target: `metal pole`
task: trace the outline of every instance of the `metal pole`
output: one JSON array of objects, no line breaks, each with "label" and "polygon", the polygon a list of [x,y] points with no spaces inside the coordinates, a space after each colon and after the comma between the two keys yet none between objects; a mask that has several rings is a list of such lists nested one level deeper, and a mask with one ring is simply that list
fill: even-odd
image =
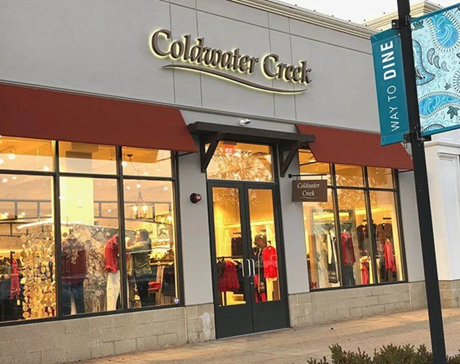
[{"label": "metal pole", "polygon": [[433,357],[433,363],[438,364],[446,364],[446,353],[439,285],[432,220],[425,155],[424,142],[421,131],[416,85],[414,59],[412,44],[412,37],[410,25],[410,5],[409,0],[397,0],[399,18],[397,26],[400,31],[404,69],[404,76],[406,88],[410,131],[409,135],[412,151],[417,201],[423,258],[428,309]]}]

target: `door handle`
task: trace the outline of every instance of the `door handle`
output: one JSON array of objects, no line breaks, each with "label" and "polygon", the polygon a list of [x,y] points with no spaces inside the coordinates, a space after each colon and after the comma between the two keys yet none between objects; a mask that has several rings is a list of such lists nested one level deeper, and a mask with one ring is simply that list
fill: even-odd
[{"label": "door handle", "polygon": [[244,263],[243,266],[243,277],[251,277],[252,276],[251,269],[250,259],[246,259],[247,264],[248,268],[248,275],[246,276],[244,273]]},{"label": "door handle", "polygon": [[254,277],[255,275],[255,263],[254,259],[250,259],[252,262],[252,273],[251,277]]}]

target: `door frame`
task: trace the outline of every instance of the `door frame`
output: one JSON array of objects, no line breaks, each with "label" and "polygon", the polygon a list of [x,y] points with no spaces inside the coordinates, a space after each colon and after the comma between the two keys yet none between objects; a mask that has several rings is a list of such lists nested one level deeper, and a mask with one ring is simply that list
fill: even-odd
[{"label": "door frame", "polygon": [[[277,243],[279,277],[282,278],[280,286],[281,301],[284,305],[286,327],[290,327],[289,302],[287,283],[286,260],[284,244],[284,236],[282,220],[281,198],[280,193],[278,175],[278,166],[275,147],[272,144],[273,152],[274,182],[245,181],[231,180],[207,180],[208,213],[208,217],[210,237],[212,282],[213,292],[216,333],[217,339],[229,336],[219,335],[217,327],[217,319],[219,308],[219,302],[218,281],[217,272],[215,268],[216,256],[215,240],[213,195],[212,190],[214,187],[233,188],[237,188],[243,196],[240,195],[240,215],[242,227],[246,231],[245,236],[250,232],[249,201],[247,201],[248,189],[270,189],[273,193],[273,203],[274,221],[276,236],[279,246]],[[255,312],[253,307],[253,297],[250,297],[249,302],[245,305],[249,305],[252,313]],[[253,288],[249,287],[252,296]],[[251,333],[257,332],[253,330]],[[261,329],[259,332],[265,331]],[[265,303],[270,304],[270,302]]]}]

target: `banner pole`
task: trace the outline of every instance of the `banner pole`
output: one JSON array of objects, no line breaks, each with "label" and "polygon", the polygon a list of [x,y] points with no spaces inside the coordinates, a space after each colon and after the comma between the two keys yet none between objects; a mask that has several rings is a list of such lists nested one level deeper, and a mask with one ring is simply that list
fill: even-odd
[{"label": "banner pole", "polygon": [[399,20],[392,23],[394,28],[399,28],[404,66],[404,76],[406,88],[410,132],[409,139],[411,144],[414,167],[414,172],[422,249],[430,330],[434,364],[447,364],[441,303],[438,276],[435,247],[427,173],[424,143],[421,130],[416,84],[415,68],[410,20],[410,5],[409,0],[397,0]]}]

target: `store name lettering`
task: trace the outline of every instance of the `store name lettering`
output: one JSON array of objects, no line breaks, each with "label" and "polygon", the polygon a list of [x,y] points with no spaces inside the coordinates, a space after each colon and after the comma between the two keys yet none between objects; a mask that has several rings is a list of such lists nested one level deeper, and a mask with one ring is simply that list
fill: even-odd
[{"label": "store name lettering", "polygon": [[[175,64],[164,66],[165,69],[173,69],[197,72],[222,79],[261,91],[284,94],[298,94],[306,91],[305,86],[311,82],[310,74],[311,70],[307,65],[307,61],[301,61],[298,65],[294,65],[280,62],[280,57],[273,53],[260,58],[242,54],[238,48],[231,51],[225,51],[215,48],[206,47],[204,37],[193,40],[191,35],[185,35],[179,40],[173,40],[171,32],[163,28],[153,33],[150,40],[151,49],[154,55],[161,58],[169,58],[175,61],[180,61],[186,64]],[[280,89],[259,84],[233,75],[228,72],[251,75],[258,70],[268,79],[281,80],[305,87],[292,90]]]}]

